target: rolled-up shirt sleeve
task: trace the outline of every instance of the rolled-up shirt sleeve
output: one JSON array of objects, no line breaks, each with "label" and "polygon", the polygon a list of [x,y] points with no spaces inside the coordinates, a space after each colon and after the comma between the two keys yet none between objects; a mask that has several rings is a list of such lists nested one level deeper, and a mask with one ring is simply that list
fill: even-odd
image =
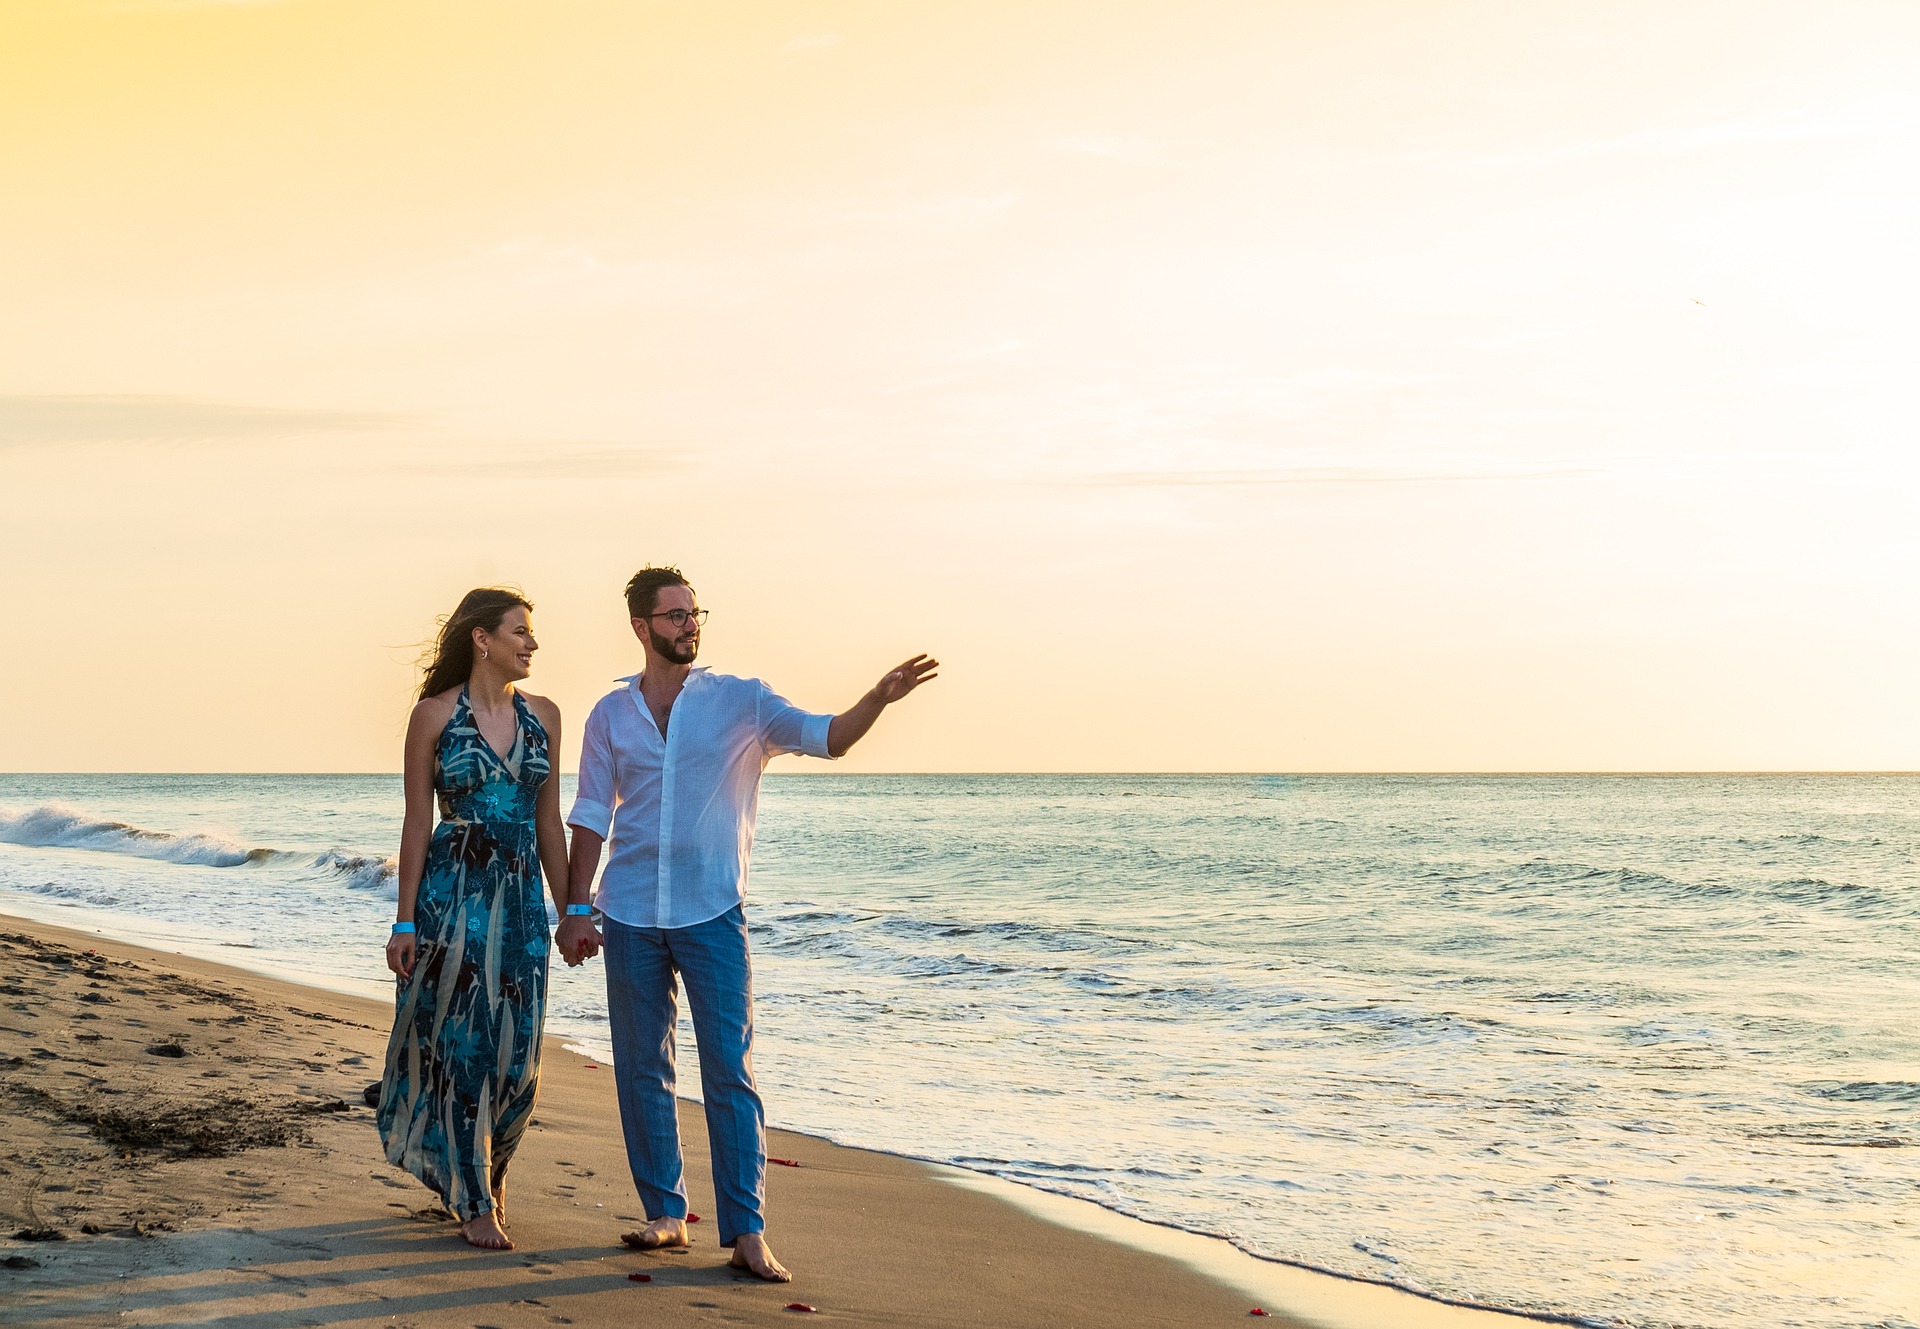
[{"label": "rolled-up shirt sleeve", "polygon": [[567,819],[569,824],[591,832],[605,840],[608,836],[616,802],[615,766],[605,706],[597,706],[590,714],[583,731],[583,742],[576,798]]},{"label": "rolled-up shirt sleeve", "polygon": [[[806,712],[772,691],[765,683],[756,681],[759,687],[756,702],[757,728],[761,743],[768,756],[795,753],[831,759],[828,743],[832,715]],[[581,785],[584,791],[584,766]]]}]

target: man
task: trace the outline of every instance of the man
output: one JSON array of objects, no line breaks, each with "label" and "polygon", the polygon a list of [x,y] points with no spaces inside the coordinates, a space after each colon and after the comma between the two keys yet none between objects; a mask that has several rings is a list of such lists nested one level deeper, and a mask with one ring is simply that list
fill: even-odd
[{"label": "man", "polygon": [[[621,1240],[639,1249],[686,1246],[688,1214],[675,1103],[676,971],[685,983],[698,1045],[721,1245],[734,1248],[730,1264],[779,1283],[792,1277],[767,1246],[764,1216],[764,1114],[752,1076],[751,976],[743,905],[761,772],[772,756],[793,752],[837,759],[865,734],[885,708],[934,676],[939,662],[919,654],[890,672],[852,708],[834,716],[806,713],[774,694],[763,682],[694,669],[705,613],[677,568],[649,567],[633,576],[626,591],[633,630],[645,653],[645,671],[599,702],[585,723],[577,799],[571,812],[570,903],[555,940],[570,966],[605,949],[616,1084],[630,1168],[649,1222]],[[596,900],[605,931],[596,931],[586,905],[604,841],[612,851]]]}]

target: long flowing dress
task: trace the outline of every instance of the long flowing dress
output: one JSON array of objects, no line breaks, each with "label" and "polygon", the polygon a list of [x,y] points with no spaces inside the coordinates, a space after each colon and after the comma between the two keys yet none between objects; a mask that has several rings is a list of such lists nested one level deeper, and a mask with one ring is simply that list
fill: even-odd
[{"label": "long flowing dress", "polygon": [[465,686],[436,746],[435,782],[441,819],[429,844],[416,906],[417,960],[410,976],[398,981],[396,1017],[388,1048],[377,1120],[389,1161],[406,1169],[443,1197],[447,1208],[464,1222],[494,1208],[492,1194],[528,1124],[536,1097],[550,942],[537,848],[534,805],[551,768],[547,734],[516,691],[516,738],[503,758],[479,734]]}]

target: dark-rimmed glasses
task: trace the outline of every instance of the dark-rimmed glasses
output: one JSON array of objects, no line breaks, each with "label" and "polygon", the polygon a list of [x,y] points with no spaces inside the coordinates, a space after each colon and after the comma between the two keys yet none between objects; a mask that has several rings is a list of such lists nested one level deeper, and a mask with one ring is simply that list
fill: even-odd
[{"label": "dark-rimmed glasses", "polygon": [[666,618],[674,628],[683,628],[690,619],[697,625],[703,625],[708,618],[710,611],[704,608],[689,610],[676,608],[668,611],[661,611],[648,615],[649,618]]}]

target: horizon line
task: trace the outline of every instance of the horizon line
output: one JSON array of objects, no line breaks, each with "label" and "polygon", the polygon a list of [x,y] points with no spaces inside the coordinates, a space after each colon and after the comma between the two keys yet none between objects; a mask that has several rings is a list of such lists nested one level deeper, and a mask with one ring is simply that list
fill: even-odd
[{"label": "horizon line", "polygon": [[[1233,770],[948,770],[898,771],[790,770],[765,772],[772,776],[832,776],[850,778],[884,776],[923,777],[946,776],[1028,777],[1035,776],[1129,778],[1226,776],[1245,777],[1429,777],[1682,776],[1920,776],[1920,768],[1649,768],[1277,770],[1252,768]],[[0,771],[0,777],[145,776],[229,776],[400,777],[401,770],[112,770],[71,770],[63,771]]]}]

